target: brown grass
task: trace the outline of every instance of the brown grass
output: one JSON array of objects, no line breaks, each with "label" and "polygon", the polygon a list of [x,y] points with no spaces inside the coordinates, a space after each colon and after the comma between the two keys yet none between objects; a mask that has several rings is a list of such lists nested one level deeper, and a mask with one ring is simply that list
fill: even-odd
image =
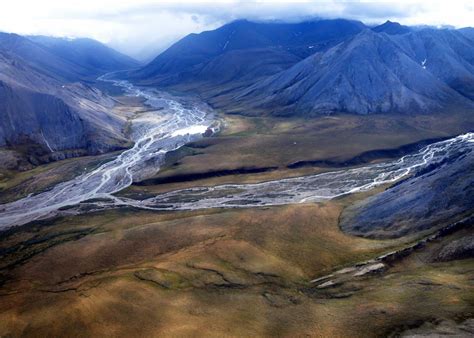
[{"label": "brown grass", "polygon": [[[208,210],[189,212],[154,212],[122,209],[68,217],[32,224],[3,233],[0,242],[0,336],[36,336],[40,337],[87,336],[273,336],[368,337],[382,336],[427,320],[463,318],[474,312],[473,260],[444,263],[430,263],[424,255],[417,255],[391,266],[385,274],[356,279],[329,292],[311,287],[309,280],[403,246],[414,238],[394,240],[370,240],[343,234],[338,227],[338,219],[344,207],[374,192],[355,195],[323,203],[231,210]],[[289,174],[283,167],[294,161],[326,158],[345,159],[370,149],[391,148],[422,139],[454,134],[465,128],[455,118],[426,116],[399,118],[337,116],[310,120],[286,120],[230,117],[228,128],[217,137],[199,141],[210,146],[193,149],[200,154],[178,158],[180,162],[158,175],[208,171],[210,162],[214,168],[232,168],[250,165],[279,167],[279,171],[258,175],[214,178],[198,183],[214,184],[227,180],[263,180]],[[150,193],[187,185],[182,184],[134,188],[136,193]]]},{"label": "brown grass", "polygon": [[[384,241],[363,239],[344,234],[339,230],[337,221],[342,208],[365,194],[327,203],[233,210],[213,210],[198,212],[160,213],[142,211],[118,210],[65,218],[36,227],[24,227],[3,238],[0,248],[20,248],[8,257],[12,263],[27,252],[31,258],[2,272],[4,282],[0,296],[0,335],[53,336],[82,336],[101,335],[124,336],[252,336],[290,336],[299,335],[322,336],[375,336],[396,328],[406,320],[437,315],[450,317],[472,308],[472,297],[466,297],[470,289],[466,265],[443,265],[440,272],[437,266],[412,266],[406,263],[382,278],[365,278],[355,284],[356,293],[348,298],[328,298],[309,287],[308,281],[312,278],[399,247],[405,240]],[[439,290],[426,290],[418,284],[407,284],[422,278],[445,283],[450,286]],[[86,231],[81,238],[66,236],[73,231]],[[411,306],[412,299],[417,299],[421,302]]]}]

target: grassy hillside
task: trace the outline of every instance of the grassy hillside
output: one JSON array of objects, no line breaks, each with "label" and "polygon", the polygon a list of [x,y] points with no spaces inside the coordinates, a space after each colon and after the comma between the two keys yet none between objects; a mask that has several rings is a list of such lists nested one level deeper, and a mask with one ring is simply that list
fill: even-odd
[{"label": "grassy hillside", "polygon": [[160,334],[170,336],[250,336],[291,335],[372,337],[416,326],[428,320],[448,319],[461,320],[474,310],[472,287],[472,259],[447,263],[429,263],[430,249],[447,239],[431,244],[418,253],[392,263],[384,273],[357,277],[344,284],[329,289],[321,289],[310,283],[311,279],[404,246],[412,242],[414,238],[381,241],[358,238],[344,234],[338,229],[338,218],[344,207],[367,195],[363,194],[327,203],[238,210],[168,213],[125,210],[110,211],[46,221],[13,229],[2,236],[0,244],[1,264],[0,335],[51,336],[79,336],[102,335],[137,336]]}]

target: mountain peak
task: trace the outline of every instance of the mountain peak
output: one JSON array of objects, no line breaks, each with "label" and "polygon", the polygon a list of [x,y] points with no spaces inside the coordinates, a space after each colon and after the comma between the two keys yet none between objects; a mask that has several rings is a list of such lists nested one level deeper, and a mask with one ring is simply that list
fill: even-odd
[{"label": "mountain peak", "polygon": [[407,26],[401,25],[401,24],[397,22],[393,22],[389,20],[386,21],[386,22],[382,24],[372,28],[373,31],[379,33],[383,32],[387,34],[392,35],[404,34],[409,32],[412,30]]}]

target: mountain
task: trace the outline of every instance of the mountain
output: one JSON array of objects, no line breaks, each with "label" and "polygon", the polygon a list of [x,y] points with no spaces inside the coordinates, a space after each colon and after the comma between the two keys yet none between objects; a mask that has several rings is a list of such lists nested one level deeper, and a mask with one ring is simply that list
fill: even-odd
[{"label": "mountain", "polygon": [[398,237],[409,234],[414,234],[447,223],[452,223],[465,215],[471,214],[474,207],[474,173],[472,169],[474,165],[474,152],[471,148],[460,152],[454,153],[447,159],[440,163],[435,163],[421,170],[413,176],[391,187],[385,191],[355,204],[344,211],[340,225],[343,230],[353,235],[369,237],[388,238]]},{"label": "mountain", "polygon": [[22,58],[0,51],[0,146],[21,151],[26,148],[25,155],[31,159],[46,161],[71,156],[100,153],[122,148],[129,144],[123,135],[123,129],[126,121],[111,112],[115,102],[96,89],[80,83],[65,83],[38,71]]},{"label": "mountain", "polygon": [[15,58],[20,58],[38,72],[45,74],[58,80],[66,82],[85,81],[94,81],[98,76],[107,72],[133,68],[137,66],[137,62],[107,47],[96,41],[88,39],[69,40],[65,39],[39,36],[27,38],[16,34],[0,33],[0,49],[4,54],[8,54]]},{"label": "mountain", "polygon": [[265,108],[280,114],[315,114],[342,111],[362,114],[392,112],[424,112],[442,107],[450,102],[463,102],[462,97],[406,52],[389,35],[376,33],[368,28],[354,37],[324,52],[316,53],[288,69],[270,77],[242,91],[232,99],[255,108]]},{"label": "mountain", "polygon": [[[318,51],[326,49],[361,31],[365,27],[361,22],[339,19],[337,20],[323,20],[298,23],[260,23],[241,20],[230,23],[215,30],[196,34],[191,34],[180,40],[158,56],[146,66],[136,71],[129,72],[127,76],[139,83],[167,86],[206,82],[210,84],[222,83],[222,78],[211,75],[217,72],[226,79],[239,80],[237,69],[244,69],[248,71],[256,70],[256,73],[245,73],[246,76],[255,78],[263,74],[267,75],[280,70]],[[262,58],[263,54],[269,55],[268,59]],[[266,68],[262,73],[259,69],[262,67]]]},{"label": "mountain", "polygon": [[403,34],[411,32],[411,31],[410,27],[401,25],[401,24],[387,20],[386,22],[382,24],[372,28],[373,31],[379,33],[383,32],[390,35],[394,35]]},{"label": "mountain", "polygon": [[393,36],[392,38],[403,50],[407,55],[421,64],[423,68],[427,70],[437,78],[441,80],[464,96],[472,100],[474,99],[474,40],[467,39],[460,31],[444,29],[440,30],[436,29],[424,29],[402,36]]},{"label": "mountain", "polygon": [[474,28],[470,27],[466,27],[464,28],[458,29],[459,32],[469,39],[474,41]]},{"label": "mountain", "polygon": [[77,38],[73,39],[44,36],[28,36],[28,39],[44,47],[51,53],[80,67],[93,76],[98,76],[104,73],[137,67],[141,64],[130,57],[116,51],[95,40],[87,38]]},{"label": "mountain", "polygon": [[389,21],[370,29],[359,22],[339,19],[303,22],[298,24],[258,23],[243,20],[234,22],[212,31],[189,35],[175,44],[144,67],[127,73],[131,80],[142,85],[152,85],[174,90],[198,93],[215,107],[234,112],[246,111],[251,114],[265,112],[278,115],[298,114],[309,115],[333,112],[347,112],[361,114],[396,112],[416,113],[442,109],[450,105],[472,107],[474,96],[473,40],[467,37],[469,30],[421,28],[414,29]]},{"label": "mountain", "polygon": [[40,36],[25,37],[15,34],[0,33],[0,146],[16,151],[26,156],[31,163],[45,162],[70,156],[101,153],[123,148],[129,146],[129,142],[124,135],[125,118],[113,114],[113,108],[116,102],[95,88],[85,83],[95,81],[98,76],[108,72],[126,69],[137,66],[136,61],[111,49],[96,41],[89,39],[76,39],[72,40]]}]

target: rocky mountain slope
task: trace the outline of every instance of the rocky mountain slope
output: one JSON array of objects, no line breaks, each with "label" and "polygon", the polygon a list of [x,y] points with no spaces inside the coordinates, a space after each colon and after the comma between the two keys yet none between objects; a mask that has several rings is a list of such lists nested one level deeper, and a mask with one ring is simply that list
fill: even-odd
[{"label": "rocky mountain slope", "polygon": [[98,76],[107,72],[132,68],[137,66],[138,62],[126,56],[115,51],[96,41],[88,39],[81,39],[71,40],[41,36],[26,37],[15,34],[0,33],[0,51],[11,56],[13,58],[20,58],[36,71],[54,78],[60,81],[68,82],[81,81],[90,81],[95,80]]},{"label": "rocky mountain slope", "polygon": [[[33,43],[32,55],[22,48],[9,48],[4,44],[0,50],[0,146],[22,152],[34,162],[39,158],[47,161],[70,156],[101,153],[125,147],[130,144],[122,134],[126,120],[112,112],[115,102],[97,89],[78,82],[71,83],[58,78],[75,78],[80,75],[74,71],[79,68],[70,68],[67,61],[45,51]],[[27,38],[9,35],[8,37],[21,42],[21,46],[32,46]],[[26,60],[21,56],[24,51],[30,59]],[[47,58],[53,55],[51,58],[34,60],[37,56]],[[54,68],[47,67],[54,64]]]},{"label": "rocky mountain slope", "polygon": [[383,192],[354,205],[345,210],[340,225],[343,230],[354,235],[383,238],[399,237],[404,235],[418,233],[425,230],[451,222],[464,215],[471,214],[474,209],[474,173],[472,169],[474,164],[474,150],[470,149],[462,153],[455,153],[448,160],[429,167],[419,172],[412,177],[390,188]]},{"label": "rocky mountain slope", "polygon": [[[288,69],[270,77],[246,89],[234,97],[236,101],[244,101],[247,105],[266,108],[282,114],[300,113],[305,115],[343,111],[361,114],[396,112],[425,112],[443,107],[452,102],[463,102],[462,97],[437,76],[435,71],[430,71],[421,63],[417,62],[415,55],[410,55],[401,48],[398,41],[383,33],[379,34],[367,29],[351,39],[332,48],[326,52],[316,53]],[[467,61],[465,69],[469,72],[471,66]],[[438,58],[444,60],[446,53]]]},{"label": "rocky mountain slope", "polygon": [[85,38],[78,38],[74,39],[60,38],[45,36],[28,36],[27,38],[47,49],[47,51],[64,60],[68,61],[75,66],[77,66],[85,77],[96,77],[105,73],[115,71],[128,69],[138,67],[140,63],[128,56],[118,52],[93,39]]},{"label": "rocky mountain slope", "polygon": [[473,40],[474,42],[474,28],[470,27],[466,27],[458,30],[459,32],[471,40]]},{"label": "rocky mountain slope", "polygon": [[389,20],[386,21],[386,22],[382,24],[372,28],[373,31],[379,33],[383,33],[381,32],[391,35],[395,35],[408,33],[412,31],[410,27],[402,25],[396,22],[393,22]]},{"label": "rocky mountain slope", "polygon": [[412,59],[419,63],[423,69],[429,72],[462,95],[472,100],[474,99],[474,41],[468,38],[458,31],[450,30],[423,29],[407,35],[392,36],[392,40]]}]

